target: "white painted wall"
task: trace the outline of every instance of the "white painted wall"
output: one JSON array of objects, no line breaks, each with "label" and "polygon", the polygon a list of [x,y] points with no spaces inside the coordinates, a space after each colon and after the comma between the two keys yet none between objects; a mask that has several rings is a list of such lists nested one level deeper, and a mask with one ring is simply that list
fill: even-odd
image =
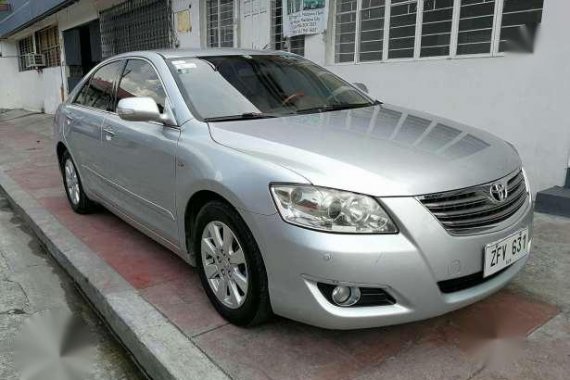
[{"label": "white painted wall", "polygon": [[61,101],[62,72],[60,67],[45,69],[41,71],[31,71],[19,72],[17,54],[17,46],[14,42],[6,41],[1,42],[3,56],[0,60],[0,108],[24,108],[32,111],[54,113]]},{"label": "white painted wall", "polygon": [[[568,41],[568,16],[570,12],[570,1],[552,0],[544,2],[544,8],[541,34],[533,54],[517,55],[492,58],[477,58],[429,60],[402,62],[368,63],[344,65],[328,64],[327,68],[352,82],[365,82],[373,96],[383,101],[426,111],[471,125],[491,132],[513,143],[520,152],[535,192],[556,185],[563,185],[570,154],[570,118],[567,113],[570,106],[570,45]],[[306,56],[318,62],[322,62],[326,59],[322,54],[327,36],[311,36],[306,39]]]},{"label": "white painted wall", "polygon": [[[305,36],[305,56],[353,82],[365,83],[373,96],[383,101],[429,112],[489,131],[513,143],[519,151],[531,180],[533,192],[564,182],[566,170],[570,163],[570,120],[565,112],[570,105],[570,47],[567,41],[567,16],[570,12],[570,2],[561,0],[545,1],[541,34],[533,54],[486,58],[435,59],[429,60],[350,64],[331,64],[332,48],[330,43],[332,30],[319,35]],[[190,43],[181,47],[198,47],[198,43]],[[241,46],[247,47],[247,43],[241,42]]]},{"label": "white painted wall", "polygon": [[[329,41],[332,30],[320,35],[306,36],[305,56],[351,81],[365,83],[373,96],[386,102],[423,110],[487,130],[513,143],[520,152],[535,191],[563,183],[570,156],[570,120],[566,111],[570,106],[570,47],[567,41],[567,16],[570,12],[570,2],[565,0],[545,1],[541,34],[533,54],[488,58],[446,59],[340,65],[332,64],[327,59],[332,53]],[[4,58],[0,58],[0,108],[22,107],[53,114],[60,100],[61,75],[58,69],[45,69],[41,74],[34,71],[18,73],[17,58],[8,58],[16,54],[16,46],[13,41],[0,42]],[[98,18],[98,11],[122,0],[83,0],[34,26],[34,31],[53,23],[58,23],[62,31]],[[204,0],[173,0],[173,12],[190,8],[192,32],[176,34],[181,48],[200,48],[205,23]],[[24,37],[23,32],[13,39]]]},{"label": "white painted wall", "polygon": [[[16,34],[9,39],[0,42],[2,54],[0,61],[0,108],[20,108],[53,114],[61,102],[63,97],[67,95],[67,78],[62,32],[66,30],[86,23],[97,18],[99,10],[107,8],[123,0],[83,0],[51,16]],[[35,70],[19,72],[17,53],[19,40],[50,25],[58,25],[60,33],[60,45],[62,52],[62,67],[47,68],[40,71]]]}]

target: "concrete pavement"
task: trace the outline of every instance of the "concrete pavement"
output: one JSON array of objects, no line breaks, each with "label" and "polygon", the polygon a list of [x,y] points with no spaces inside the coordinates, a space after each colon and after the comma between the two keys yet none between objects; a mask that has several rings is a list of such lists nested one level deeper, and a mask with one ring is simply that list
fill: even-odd
[{"label": "concrete pavement", "polygon": [[[201,289],[197,273],[174,255],[105,211],[89,216],[76,216],[67,205],[51,144],[51,117],[44,115],[27,115],[21,111],[10,111],[0,115],[0,167],[5,174],[2,186],[16,194],[23,211],[31,215],[29,221],[40,226],[36,233],[49,239],[52,245],[50,252],[58,257],[57,247],[64,247],[58,259],[76,280],[90,278],[88,294],[110,319],[120,317],[120,322],[109,323],[143,366],[148,365],[158,379],[163,370],[171,370],[169,378],[193,378],[198,372],[209,378],[215,376],[239,379],[345,379],[349,378],[442,379],[566,379],[570,369],[570,298],[568,274],[570,267],[570,220],[537,214],[533,252],[526,268],[508,288],[484,301],[450,314],[422,322],[392,327],[346,332],[328,331],[277,318],[265,325],[252,329],[242,329],[228,324],[215,313]],[[160,324],[139,321],[136,311],[143,302],[149,315],[155,313]],[[168,350],[188,343],[192,354],[182,358],[172,358]],[[162,339],[171,342],[157,348],[152,345]],[[110,267],[113,276],[100,278]],[[54,222],[47,225],[41,220],[50,218]],[[170,361],[176,360],[179,366],[173,369]]]},{"label": "concrete pavement", "polygon": [[[28,227],[12,211],[4,197],[0,195],[0,378],[6,380],[19,379],[21,370],[16,364],[16,340],[25,330],[25,321],[35,318],[40,320],[48,312],[71,313],[82,322],[89,333],[89,338],[82,343],[88,345],[91,356],[85,379],[139,379],[143,378],[124,350],[108,332],[106,328],[81,296],[77,292],[71,280],[67,275],[42,248]],[[62,352],[60,356],[51,358],[49,365],[66,360],[67,353]],[[44,368],[44,379],[50,379],[50,370]],[[56,350],[58,342],[55,340],[50,343]]]}]

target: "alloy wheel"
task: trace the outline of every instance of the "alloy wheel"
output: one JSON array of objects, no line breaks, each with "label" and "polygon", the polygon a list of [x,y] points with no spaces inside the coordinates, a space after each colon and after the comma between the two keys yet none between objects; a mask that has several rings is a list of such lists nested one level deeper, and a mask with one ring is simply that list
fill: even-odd
[{"label": "alloy wheel", "polygon": [[74,165],[71,159],[67,159],[64,166],[66,183],[66,189],[68,194],[71,201],[74,205],[78,205],[80,201],[80,188],[78,176]]},{"label": "alloy wheel", "polygon": [[204,272],[210,287],[218,300],[225,306],[232,309],[237,309],[245,302],[248,290],[249,282],[248,269],[243,250],[233,231],[225,224],[219,221],[212,221],[206,225],[202,233],[201,248],[201,255]]}]

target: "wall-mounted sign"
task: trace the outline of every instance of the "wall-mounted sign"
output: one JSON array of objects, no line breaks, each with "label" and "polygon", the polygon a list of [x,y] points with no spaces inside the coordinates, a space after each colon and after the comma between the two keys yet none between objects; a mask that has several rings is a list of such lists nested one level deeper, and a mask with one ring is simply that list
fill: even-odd
[{"label": "wall-mounted sign", "polygon": [[184,33],[191,32],[192,30],[190,11],[188,10],[185,10],[177,12],[176,11],[175,15],[177,30],[180,33]]},{"label": "wall-mounted sign", "polygon": [[299,35],[316,34],[325,32],[328,19],[328,0],[282,0],[283,18],[283,36],[290,37]]}]

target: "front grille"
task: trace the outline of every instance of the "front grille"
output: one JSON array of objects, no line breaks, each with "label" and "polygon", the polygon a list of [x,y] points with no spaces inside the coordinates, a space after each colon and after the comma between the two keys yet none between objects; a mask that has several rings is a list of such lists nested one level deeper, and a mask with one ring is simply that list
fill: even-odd
[{"label": "front grille", "polygon": [[[520,170],[502,179],[485,184],[465,189],[421,196],[417,197],[431,212],[449,232],[456,234],[465,234],[491,228],[515,214],[527,200],[528,193],[523,172]],[[507,187],[507,197],[501,201],[494,199],[491,193],[492,186],[499,183]]]}]

